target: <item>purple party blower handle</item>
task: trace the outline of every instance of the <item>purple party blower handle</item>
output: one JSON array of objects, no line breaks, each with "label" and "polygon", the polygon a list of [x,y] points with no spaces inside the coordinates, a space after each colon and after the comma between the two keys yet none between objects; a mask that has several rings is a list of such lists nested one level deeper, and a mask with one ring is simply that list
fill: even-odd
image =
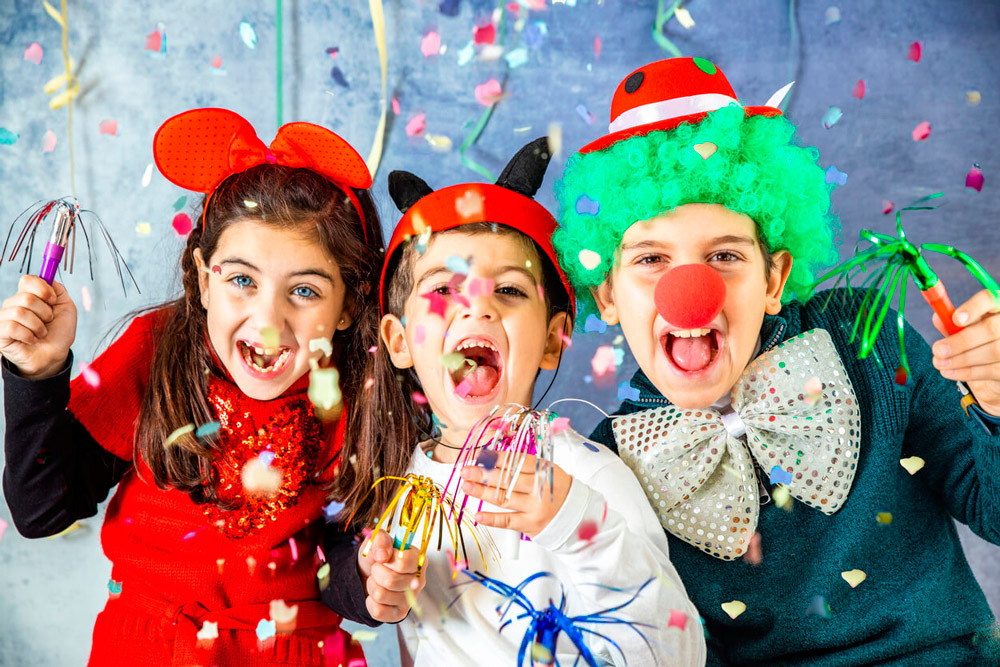
[{"label": "purple party blower handle", "polygon": [[58,267],[64,252],[64,247],[48,241],[44,252],[42,266],[39,276],[50,285],[53,283]]}]

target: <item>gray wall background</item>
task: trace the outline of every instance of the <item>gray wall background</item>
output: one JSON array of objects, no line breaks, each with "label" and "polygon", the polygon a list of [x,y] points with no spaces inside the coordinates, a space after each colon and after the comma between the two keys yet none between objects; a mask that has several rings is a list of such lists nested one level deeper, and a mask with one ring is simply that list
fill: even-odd
[{"label": "gray wall background", "polygon": [[[834,165],[850,177],[832,196],[843,226],[843,255],[850,251],[862,226],[890,232],[891,219],[881,213],[883,198],[901,205],[927,194],[945,191],[945,209],[909,216],[906,229],[915,240],[947,242],[973,253],[995,275],[1000,275],[997,184],[1000,105],[1000,4],[990,1],[875,2],[871,0],[778,1],[691,0],[686,4],[697,25],[687,31],[672,19],[664,32],[685,54],[708,57],[724,70],[743,102],[760,104],[793,77],[797,82],[786,114],[798,124],[803,141],[820,148],[822,166]],[[74,106],[76,188],[82,205],[101,214],[139,280],[143,294],[124,299],[102,248],[94,283],[82,269],[61,278],[78,298],[85,284],[93,296],[93,310],[80,313],[76,355],[86,361],[100,351],[104,334],[129,310],[168,298],[178,290],[177,259],[183,242],[170,227],[176,200],[186,194],[155,173],[147,188],[141,185],[156,127],[169,116],[194,106],[227,106],[248,118],[267,142],[275,131],[275,11],[273,2],[123,1],[69,1],[70,53],[76,59],[83,92]],[[564,0],[530,12],[520,31],[507,9],[507,49],[526,48],[527,64],[510,70],[504,61],[457,63],[474,25],[487,22],[498,3],[487,0],[385,0],[390,89],[402,111],[389,125],[384,156],[374,188],[387,233],[398,219],[385,188],[385,174],[395,167],[415,171],[435,187],[481,178],[461,164],[457,148],[483,110],[472,93],[476,85],[506,76],[505,94],[470,156],[497,174],[516,149],[559,122],[565,151],[553,162],[539,199],[552,207],[552,187],[569,152],[605,132],[612,91],[624,76],[644,63],[667,56],[650,36],[657,7],[652,0]],[[99,549],[99,517],[66,537],[28,542],[8,526],[0,544],[0,665],[70,665],[84,663],[94,618],[103,605],[110,566]],[[20,135],[13,145],[0,145],[0,218],[6,225],[34,201],[70,194],[65,110],[50,111],[42,85],[63,70],[59,28],[36,0],[5,0],[0,5],[0,126]],[[379,111],[379,71],[367,1],[285,0],[285,121],[308,120],[336,130],[367,156]],[[596,387],[583,381],[595,349],[620,333],[615,327],[604,334],[578,334],[546,401],[567,396],[582,397],[610,411],[616,404],[617,385],[631,376],[636,364],[627,356],[612,387]],[[995,611],[1000,610],[1000,561],[997,549],[960,528],[967,553]],[[952,263],[935,263],[957,304],[972,294],[976,284]],[[425,112],[428,133],[450,136],[454,149],[435,153],[424,139],[405,134],[407,120]],[[391,628],[366,647],[373,665],[393,664],[397,652]],[[601,416],[588,406],[562,403],[560,411],[585,433]],[[905,314],[929,340],[937,339],[927,307],[914,297]],[[428,59],[420,55],[421,36],[431,29],[439,33],[446,52]],[[146,37],[160,23],[167,37],[165,56],[145,51]],[[987,178],[982,193],[964,188],[965,174],[978,162]],[[0,295],[15,291],[17,266],[0,267]],[[238,35],[241,21],[253,23],[259,39],[250,50]],[[40,66],[24,60],[24,50],[34,41],[45,49]],[[917,143],[909,133],[921,121],[930,121],[933,134]],[[821,121],[830,106],[842,108],[843,118],[828,130]],[[51,128],[59,138],[54,152],[42,153],[42,136]],[[910,42],[924,43],[920,63],[906,60]],[[865,78],[868,93],[861,101],[850,96],[856,80]],[[118,136],[99,134],[99,122],[118,120]],[[581,104],[597,119],[590,126],[575,109]],[[221,55],[224,73],[213,72],[210,62]],[[981,93],[979,105],[968,104],[966,93]],[[438,5],[458,7],[455,16],[446,15]],[[337,65],[347,86],[330,76]],[[840,21],[827,22],[835,2]],[[136,232],[142,222],[149,223],[149,235]]]}]

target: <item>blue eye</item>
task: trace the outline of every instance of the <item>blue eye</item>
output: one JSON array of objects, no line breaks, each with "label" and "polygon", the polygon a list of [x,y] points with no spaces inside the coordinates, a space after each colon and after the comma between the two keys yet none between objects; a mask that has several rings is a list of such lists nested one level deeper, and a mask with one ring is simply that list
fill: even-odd
[{"label": "blue eye", "polygon": [[237,275],[232,277],[229,281],[238,287],[242,289],[247,288],[253,286],[253,282],[250,277],[242,274]]},{"label": "blue eye", "polygon": [[293,289],[293,294],[300,297],[308,299],[314,298],[319,295],[311,288],[307,286],[300,286]]}]

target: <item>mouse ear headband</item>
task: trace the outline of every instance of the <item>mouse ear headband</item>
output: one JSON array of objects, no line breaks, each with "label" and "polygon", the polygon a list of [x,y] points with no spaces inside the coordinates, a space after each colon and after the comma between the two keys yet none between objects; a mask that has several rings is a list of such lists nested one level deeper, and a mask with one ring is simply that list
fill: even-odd
[{"label": "mouse ear headband", "polygon": [[367,189],[372,185],[371,175],[363,159],[344,139],[328,129],[306,122],[289,123],[281,126],[269,147],[261,141],[248,121],[234,112],[219,108],[204,108],[190,110],[174,116],[163,123],[155,134],[153,147],[154,159],[158,169],[169,181],[183,188],[211,195],[226,178],[261,164],[277,164],[289,167],[308,169],[325,177],[348,197],[359,215],[364,236],[367,243],[366,219],[361,204],[352,188]]}]

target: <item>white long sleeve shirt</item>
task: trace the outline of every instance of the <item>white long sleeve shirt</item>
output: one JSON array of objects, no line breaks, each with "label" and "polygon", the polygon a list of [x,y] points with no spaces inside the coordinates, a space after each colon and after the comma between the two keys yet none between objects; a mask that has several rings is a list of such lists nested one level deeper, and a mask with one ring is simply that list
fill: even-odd
[{"label": "white long sleeve shirt", "polygon": [[[666,537],[633,473],[609,450],[568,429],[555,434],[553,462],[574,478],[564,504],[546,528],[530,541],[522,541],[518,532],[481,526],[476,530],[489,534],[500,556],[498,561],[487,545],[482,545],[489,576],[514,586],[537,571],[549,572],[556,576],[536,579],[523,590],[537,609],[546,609],[550,600],[557,605],[565,592],[567,617],[596,613],[624,602],[647,580],[655,578],[632,603],[613,613],[616,617],[653,627],[637,626],[650,645],[629,626],[614,624],[583,625],[611,638],[622,651],[589,634],[586,643],[600,663],[619,665],[705,665],[706,653],[702,623],[669,559]],[[515,619],[501,632],[499,607],[505,599],[460,573],[453,579],[447,546],[438,551],[436,529],[428,550],[425,567],[426,586],[419,596],[419,613],[413,612],[398,627],[416,667],[487,665],[513,667],[530,619],[516,619],[521,609],[514,607],[505,620]],[[417,446],[409,471],[445,486],[454,465],[433,461]],[[467,528],[463,528],[470,570],[487,573],[479,551]],[[579,653],[564,634],[556,647],[560,664],[571,665]],[[595,522],[598,531],[589,539],[581,539],[579,528],[586,522]],[[479,501],[470,497],[465,511],[469,517],[477,510]],[[483,511],[506,511],[484,502]],[[668,628],[672,610],[675,623]],[[451,544],[446,530],[444,545]],[[458,503],[465,497],[459,490]]]}]

